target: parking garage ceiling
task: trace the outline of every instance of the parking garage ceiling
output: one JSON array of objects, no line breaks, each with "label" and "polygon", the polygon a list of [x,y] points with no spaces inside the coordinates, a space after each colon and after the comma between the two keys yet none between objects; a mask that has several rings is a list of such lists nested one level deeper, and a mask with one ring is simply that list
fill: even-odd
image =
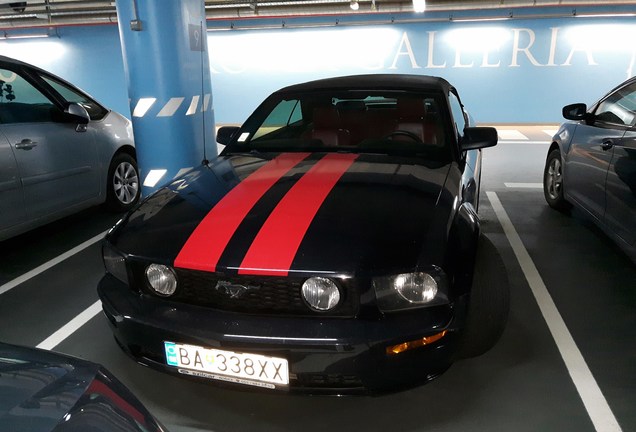
[{"label": "parking garage ceiling", "polygon": [[[306,15],[353,14],[413,12],[413,2],[400,0],[304,0],[290,1],[268,0],[205,0],[205,6],[208,19],[222,19],[247,17],[280,17]],[[113,22],[117,21],[115,1],[107,0],[34,0],[22,1],[0,0],[0,28],[9,28],[77,24],[93,24]],[[525,7],[598,5],[617,4],[636,4],[636,0],[629,0],[606,2],[583,0],[568,1],[564,0],[496,0],[484,1],[454,0],[426,0],[426,8],[430,11],[447,11],[470,9],[485,9]],[[352,3],[357,3],[357,9],[352,9]]]}]

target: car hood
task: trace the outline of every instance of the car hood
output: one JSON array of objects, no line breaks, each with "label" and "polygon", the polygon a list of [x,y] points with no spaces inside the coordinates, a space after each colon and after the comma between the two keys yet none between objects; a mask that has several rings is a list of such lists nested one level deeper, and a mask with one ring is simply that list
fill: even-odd
[{"label": "car hood", "polygon": [[441,263],[453,205],[452,196],[445,188],[451,164],[444,162],[433,162],[418,158],[371,154],[309,153],[287,153],[275,155],[224,155],[209,165],[197,168],[151,196],[125,218],[107,238],[119,249],[131,257],[141,257],[181,268],[260,275],[285,275],[296,273],[356,274],[415,268],[423,259],[422,254],[429,254],[425,262]]},{"label": "car hood", "polygon": [[131,393],[105,369],[98,364],[42,350],[0,343],[0,424],[3,430],[35,431],[39,432],[104,431],[142,431],[162,432],[161,428],[151,415]]}]

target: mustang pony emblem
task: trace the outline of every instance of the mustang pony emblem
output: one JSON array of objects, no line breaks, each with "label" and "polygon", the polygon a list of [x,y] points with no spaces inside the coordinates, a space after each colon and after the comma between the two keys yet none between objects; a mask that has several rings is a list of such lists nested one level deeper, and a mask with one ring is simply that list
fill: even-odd
[{"label": "mustang pony emblem", "polygon": [[219,280],[215,287],[216,290],[224,293],[234,299],[240,298],[243,294],[250,290],[257,290],[261,287],[257,285],[246,285],[234,284],[228,281]]}]

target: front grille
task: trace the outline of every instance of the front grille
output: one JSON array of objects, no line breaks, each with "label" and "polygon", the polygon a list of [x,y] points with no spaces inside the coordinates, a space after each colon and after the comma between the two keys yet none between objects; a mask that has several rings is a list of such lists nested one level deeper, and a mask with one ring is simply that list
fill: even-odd
[{"label": "front grille", "polygon": [[358,388],[363,387],[362,380],[356,375],[327,374],[315,373],[302,373],[297,375],[297,385],[303,387],[314,387],[321,388],[319,387],[332,388]]},{"label": "front grille", "polygon": [[176,269],[179,282],[179,289],[169,300],[229,311],[246,313],[263,314],[309,316],[323,315],[334,316],[354,316],[357,308],[357,293],[354,286],[350,281],[337,281],[341,289],[342,301],[334,310],[325,313],[314,311],[307,306],[301,297],[301,288],[305,278],[227,275],[192,270]]}]

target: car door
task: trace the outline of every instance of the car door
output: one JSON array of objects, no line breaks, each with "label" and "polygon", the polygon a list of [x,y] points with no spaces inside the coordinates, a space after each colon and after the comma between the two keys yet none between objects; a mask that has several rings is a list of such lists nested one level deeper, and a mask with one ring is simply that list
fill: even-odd
[{"label": "car door", "polygon": [[88,202],[99,194],[100,188],[98,173],[98,157],[94,133],[88,128],[69,121],[69,116],[65,115],[60,104],[30,75],[28,70],[8,64],[3,64],[0,68],[0,130],[12,147],[22,183],[26,217],[30,220],[50,217],[57,213],[69,211],[73,208]]},{"label": "car door", "polygon": [[[473,204],[475,210],[478,210],[479,204],[479,190],[481,175],[481,150],[468,150],[463,156],[465,163],[462,178],[462,183],[464,190],[462,190],[462,196],[464,200]],[[464,136],[464,131],[466,127],[472,126],[468,116],[454,88],[448,95],[449,102],[457,141],[460,143]]]},{"label": "car door", "polygon": [[[608,171],[606,191],[607,201],[605,224],[629,245],[636,245],[636,128],[632,128],[625,132],[624,138],[613,146],[613,157]],[[636,116],[636,98],[634,98],[632,108]]]},{"label": "car door", "polygon": [[593,107],[587,121],[582,121],[576,128],[564,163],[565,191],[568,199],[572,199],[585,208],[599,220],[603,220],[606,207],[606,197],[605,190],[608,171],[613,155],[612,147],[621,140],[626,131],[630,128],[633,115],[623,109],[620,104],[625,92],[632,92],[636,87],[636,83],[632,83],[627,86],[619,89],[610,94]]},{"label": "car door", "polygon": [[6,138],[0,132],[0,238],[2,238],[1,232],[6,229],[25,221],[26,213],[23,198],[23,193],[17,166],[13,150]]}]

